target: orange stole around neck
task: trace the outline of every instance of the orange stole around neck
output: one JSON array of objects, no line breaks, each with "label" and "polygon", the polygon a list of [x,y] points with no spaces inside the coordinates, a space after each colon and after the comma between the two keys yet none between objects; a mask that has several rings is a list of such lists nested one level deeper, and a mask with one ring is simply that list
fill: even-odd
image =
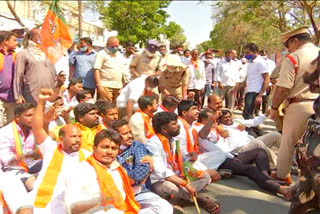
[{"label": "orange stole around neck", "polygon": [[134,194],[131,187],[129,178],[124,169],[120,165],[117,169],[122,179],[124,189],[126,196],[124,200],[121,194],[115,183],[111,174],[107,172],[107,168],[101,164],[99,164],[92,154],[86,160],[95,170],[101,193],[106,197],[110,198],[110,201],[106,202],[107,203],[102,205],[105,206],[109,204],[113,204],[116,208],[123,211],[127,214],[137,214],[140,209],[140,205],[135,201]]}]

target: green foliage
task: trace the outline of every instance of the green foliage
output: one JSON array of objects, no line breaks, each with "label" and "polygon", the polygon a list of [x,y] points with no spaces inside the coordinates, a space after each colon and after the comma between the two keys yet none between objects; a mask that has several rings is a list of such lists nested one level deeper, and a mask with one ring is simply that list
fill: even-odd
[{"label": "green foliage", "polygon": [[210,40],[206,40],[208,41],[205,41],[197,45],[196,47],[200,52],[204,52],[211,48],[212,50],[213,45],[211,41]]},{"label": "green foliage", "polygon": [[168,25],[166,25],[165,24],[163,33],[167,36],[167,38],[170,42],[170,48],[172,49],[177,45],[183,44],[185,43],[187,39],[185,35],[184,36],[184,31],[182,27],[176,23],[171,21],[171,22],[168,23]]},{"label": "green foliage", "polygon": [[109,30],[114,30],[118,31],[119,39],[122,44],[127,41],[131,41],[135,43],[142,43],[146,42],[149,38],[158,38],[159,34],[166,32],[164,28],[166,20],[169,16],[164,9],[169,5],[170,1],[127,1],[113,0],[107,4],[102,1],[96,1],[97,8],[101,16],[101,19],[105,25]]}]

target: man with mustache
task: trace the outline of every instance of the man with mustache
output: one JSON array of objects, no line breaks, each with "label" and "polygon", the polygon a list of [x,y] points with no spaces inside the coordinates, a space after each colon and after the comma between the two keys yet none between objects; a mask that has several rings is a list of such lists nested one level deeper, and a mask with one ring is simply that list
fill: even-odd
[{"label": "man with mustache", "polygon": [[43,166],[35,183],[32,192],[30,192],[34,207],[35,212],[50,213],[66,213],[64,202],[65,182],[65,177],[66,173],[73,169],[74,164],[78,162],[80,158],[84,156],[82,152],[79,152],[81,145],[81,132],[76,125],[64,125],[59,131],[59,143],[53,141],[51,137],[47,134],[43,124],[44,124],[44,118],[43,114],[45,102],[49,100],[53,95],[53,91],[49,89],[41,89],[40,92],[38,104],[36,108],[32,122],[32,130],[34,134],[35,140],[43,156]]}]

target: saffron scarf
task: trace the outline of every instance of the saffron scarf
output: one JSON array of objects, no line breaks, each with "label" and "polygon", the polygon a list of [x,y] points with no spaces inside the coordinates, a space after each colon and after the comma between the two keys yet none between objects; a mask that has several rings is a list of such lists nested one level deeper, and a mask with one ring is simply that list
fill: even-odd
[{"label": "saffron scarf", "polygon": [[155,134],[155,133],[151,124],[151,122],[148,116],[140,109],[139,108],[137,112],[139,112],[142,116],[144,122],[145,134],[146,138],[149,139]]},{"label": "saffron scarf", "polygon": [[157,136],[161,142],[162,144],[163,149],[167,155],[167,162],[172,166],[174,171],[176,172],[176,171],[180,170],[180,175],[183,175],[183,162],[182,157],[181,150],[177,150],[173,155],[170,148],[169,140],[167,138],[160,134],[157,134]]},{"label": "saffron scarf", "polygon": [[120,165],[117,169],[122,179],[124,191],[126,195],[126,197],[124,200],[119,190],[114,182],[113,178],[111,174],[107,172],[107,168],[104,166],[98,163],[96,159],[91,155],[86,160],[95,170],[101,193],[106,197],[111,199],[102,206],[105,206],[109,204],[113,204],[116,208],[123,211],[127,214],[135,214],[139,212],[140,206],[136,201],[134,197],[134,194],[131,187],[129,178],[124,169]]},{"label": "saffron scarf", "polygon": [[186,134],[186,138],[187,148],[188,153],[193,152],[197,152],[195,153],[199,154],[198,143],[198,135],[197,131],[193,128],[192,129],[192,134],[194,142],[194,145],[192,142],[191,137],[189,133],[188,127],[189,125],[185,120],[180,117],[179,118],[183,124],[183,126],[185,130]]},{"label": "saffron scarf", "polygon": [[37,192],[36,197],[34,204],[34,207],[42,208],[46,207],[49,202],[51,201],[54,190],[55,187],[63,164],[64,159],[64,155],[61,150],[61,146],[60,143],[58,147],[54,152],[52,158],[41,182]]},{"label": "saffron scarf", "polygon": [[3,193],[0,189],[0,204],[5,214],[11,214],[11,213],[6,202],[5,201],[3,194]]},{"label": "saffron scarf", "polygon": [[[28,172],[28,168],[26,163],[22,159],[23,153],[23,149],[22,140],[20,134],[18,130],[17,124],[15,120],[13,120],[12,125],[13,132],[15,144],[15,151],[17,159],[19,160],[18,163],[19,166],[22,167],[25,172]],[[41,158],[42,159],[41,153],[39,149],[36,145],[36,143],[34,143],[35,147],[35,151],[37,151],[37,152]]]},{"label": "saffron scarf", "polygon": [[[57,148],[54,152],[51,160],[42,180],[41,184],[39,186],[34,204],[35,207],[42,208],[46,207],[49,202],[51,201],[53,194],[55,186],[56,186],[59,175],[60,174],[64,159],[64,155],[61,149],[61,144],[59,144]],[[85,155],[81,148],[79,151],[79,161],[81,161],[85,160]]]},{"label": "saffron scarf", "polygon": [[81,143],[81,147],[82,149],[86,149],[88,151],[93,152],[93,145],[94,139],[97,133],[98,133],[103,129],[101,125],[99,123],[99,125],[92,128],[87,127],[77,122],[73,124],[78,127],[81,131],[82,136]]}]

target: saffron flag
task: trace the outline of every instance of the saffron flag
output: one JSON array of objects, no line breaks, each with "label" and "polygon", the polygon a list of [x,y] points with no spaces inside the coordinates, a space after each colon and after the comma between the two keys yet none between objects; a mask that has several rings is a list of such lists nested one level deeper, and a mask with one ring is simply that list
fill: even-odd
[{"label": "saffron flag", "polygon": [[58,4],[57,0],[53,0],[50,6],[42,25],[41,34],[41,46],[40,44],[41,49],[46,55],[49,60],[50,60],[54,65],[73,43],[72,39],[67,25],[62,12]]}]

